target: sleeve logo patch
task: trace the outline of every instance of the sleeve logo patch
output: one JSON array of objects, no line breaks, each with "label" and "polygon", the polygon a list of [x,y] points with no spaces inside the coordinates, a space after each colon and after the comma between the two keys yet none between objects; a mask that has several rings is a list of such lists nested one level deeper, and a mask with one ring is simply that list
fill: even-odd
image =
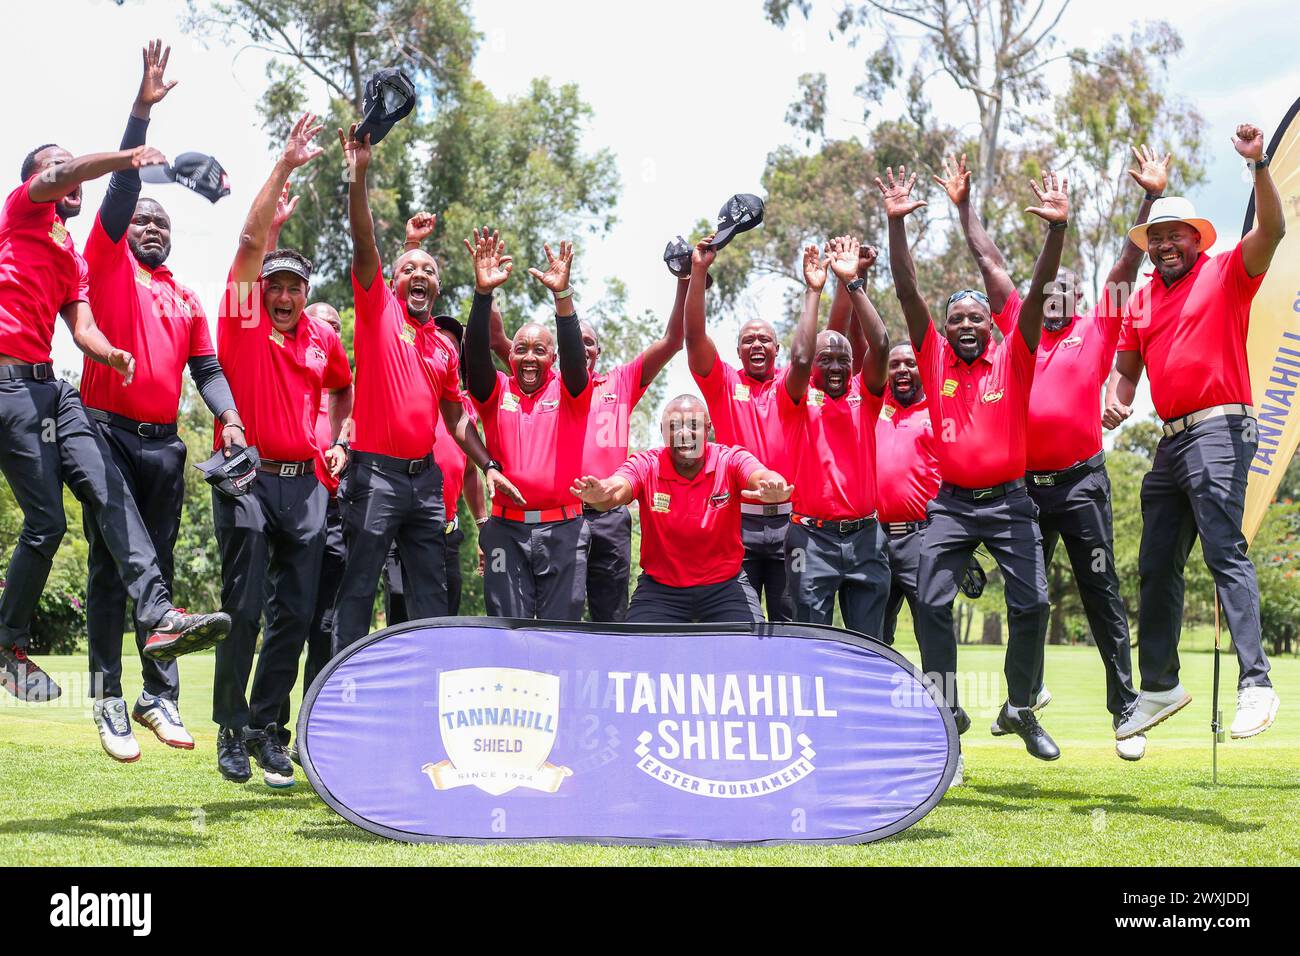
[{"label": "sleeve logo patch", "polygon": [[656,492],[653,496],[651,508],[652,512],[665,513],[669,513],[671,497],[669,493]]},{"label": "sleeve logo patch", "polygon": [[733,399],[737,401],[742,401],[749,402],[751,397],[749,387],[743,384],[738,383],[734,385]]},{"label": "sleeve logo patch", "polygon": [[958,386],[957,380],[951,379],[945,379],[942,386],[941,392],[944,397],[950,397],[954,396],[957,390]]},{"label": "sleeve logo patch", "polygon": [[998,390],[987,392],[981,396],[981,401],[985,404],[992,404],[1001,400],[1004,395],[1004,390]]}]

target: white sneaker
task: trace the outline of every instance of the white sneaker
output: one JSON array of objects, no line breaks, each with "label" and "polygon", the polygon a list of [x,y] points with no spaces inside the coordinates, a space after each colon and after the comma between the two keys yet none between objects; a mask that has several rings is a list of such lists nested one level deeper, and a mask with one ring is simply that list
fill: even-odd
[{"label": "white sneaker", "polygon": [[1121,740],[1117,740],[1115,748],[1116,754],[1122,759],[1129,761],[1136,761],[1141,759],[1145,754],[1147,739],[1143,733]]},{"label": "white sneaker", "polygon": [[1245,739],[1262,733],[1272,725],[1280,705],[1280,700],[1272,687],[1262,686],[1249,686],[1240,689],[1238,693],[1237,711],[1231,726],[1230,735],[1233,739]]},{"label": "white sneaker", "polygon": [[131,730],[124,699],[120,698],[107,698],[93,702],[93,719],[97,726],[104,751],[115,760],[122,762],[134,762],[140,758],[140,750]]},{"label": "white sneaker", "polygon": [[1120,741],[1145,733],[1177,712],[1191,702],[1192,698],[1179,684],[1169,691],[1159,692],[1139,691],[1137,699],[1125,718],[1115,730],[1116,740]]},{"label": "white sneaker", "polygon": [[184,726],[174,701],[161,697],[154,697],[143,692],[132,710],[132,720],[150,729],[160,741],[170,747],[189,750],[194,748],[195,741]]},{"label": "white sneaker", "polygon": [[[1036,713],[1044,709],[1053,699],[1050,691],[1044,686],[1040,691],[1035,702],[1031,707],[1031,710]],[[991,735],[997,737],[1007,735],[1008,731],[1004,730],[998,725],[996,715],[990,729]]]},{"label": "white sneaker", "polygon": [[964,755],[959,753],[955,772],[953,777],[947,789],[964,786]]}]

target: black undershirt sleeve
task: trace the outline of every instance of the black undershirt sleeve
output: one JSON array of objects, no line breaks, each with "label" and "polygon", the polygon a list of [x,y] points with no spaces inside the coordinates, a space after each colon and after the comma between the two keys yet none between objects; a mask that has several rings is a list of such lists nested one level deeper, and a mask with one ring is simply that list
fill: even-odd
[{"label": "black undershirt sleeve", "polygon": [[468,391],[476,401],[485,402],[490,398],[495,387],[496,376],[491,354],[489,326],[492,295],[475,293],[465,332],[464,353]]},{"label": "black undershirt sleeve", "polygon": [[227,380],[216,356],[212,355],[190,356],[188,363],[190,373],[203,400],[214,416],[219,417],[223,412],[236,408],[233,396]]},{"label": "black undershirt sleeve", "polygon": [[588,375],[586,353],[582,340],[580,323],[576,312],[572,315],[563,317],[557,316],[557,343],[561,377],[566,389],[570,395],[576,397],[584,391],[588,384]]},{"label": "black undershirt sleeve", "polygon": [[[141,181],[137,169],[117,170],[111,175],[105,196],[100,206],[100,220],[109,239],[116,244],[124,236],[132,218],[141,189]],[[132,149],[145,144],[149,121],[131,115],[121,142],[121,150]]]}]

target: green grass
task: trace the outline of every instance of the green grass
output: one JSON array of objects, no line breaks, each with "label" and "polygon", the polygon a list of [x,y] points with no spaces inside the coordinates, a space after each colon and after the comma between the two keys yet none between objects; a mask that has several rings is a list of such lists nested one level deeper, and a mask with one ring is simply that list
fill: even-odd
[{"label": "green grass", "polygon": [[[183,716],[199,742],[193,753],[166,749],[148,734],[138,735],[144,756],[135,765],[116,765],[101,752],[87,706],[71,696],[63,704],[23,705],[6,698],[0,707],[0,865],[372,864],[395,865],[907,865],[911,864],[1120,865],[1296,865],[1300,857],[1300,703],[1287,689],[1300,686],[1300,659],[1275,660],[1273,677],[1285,700],[1275,727],[1255,740],[1219,745],[1219,786],[1211,786],[1209,717],[1211,656],[1197,652],[1183,655],[1183,679],[1196,701],[1152,735],[1146,759],[1131,765],[1114,756],[1108,715],[1102,705],[1102,671],[1095,650],[1085,647],[1048,647],[1047,679],[1055,698],[1042,719],[1065,753],[1052,765],[1031,760],[1016,739],[992,739],[986,730],[1000,685],[1002,647],[962,646],[961,670],[988,701],[966,699],[976,723],[964,738],[968,784],[950,792],[933,812],[899,837],[860,847],[785,847],[740,849],[612,848],[571,845],[411,846],[385,841],[345,822],[314,795],[302,774],[294,790],[276,793],[261,785],[259,773],[246,785],[226,784],[215,771],[214,727],[208,718],[214,657],[210,653],[182,659]],[[1231,721],[1236,663],[1229,652],[1224,661],[1224,714]],[[74,675],[85,665],[82,656],[44,659],[48,669]],[[127,666],[127,699],[138,692],[138,676]],[[915,659],[915,644],[901,637],[900,649]]]}]

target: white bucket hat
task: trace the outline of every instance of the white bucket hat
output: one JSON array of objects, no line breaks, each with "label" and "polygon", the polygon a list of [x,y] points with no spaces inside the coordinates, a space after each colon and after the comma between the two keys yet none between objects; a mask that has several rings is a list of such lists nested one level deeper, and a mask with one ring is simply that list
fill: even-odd
[{"label": "white bucket hat", "polygon": [[1190,201],[1181,197],[1163,197],[1154,201],[1147,222],[1133,227],[1128,231],[1128,237],[1145,252],[1148,248],[1147,233],[1150,226],[1160,223],[1175,222],[1185,222],[1197,230],[1201,236],[1198,251],[1203,251],[1213,246],[1217,236],[1215,229],[1210,221],[1196,216],[1194,207]]}]

